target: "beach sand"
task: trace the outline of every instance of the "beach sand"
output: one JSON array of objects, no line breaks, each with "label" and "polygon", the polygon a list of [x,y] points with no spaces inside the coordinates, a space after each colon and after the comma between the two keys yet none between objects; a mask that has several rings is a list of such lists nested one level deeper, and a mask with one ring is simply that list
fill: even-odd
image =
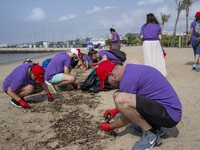
[{"label": "beach sand", "polygon": [[[30,110],[25,110],[21,108],[17,108],[12,106],[9,101],[10,97],[5,94],[1,88],[0,93],[0,150],[53,150],[55,149],[64,150],[131,150],[134,143],[140,139],[138,132],[134,129],[132,124],[116,130],[117,136],[113,133],[107,134],[100,130],[99,124],[104,121],[103,116],[104,111],[115,107],[112,97],[114,90],[92,94],[73,89],[69,86],[67,90],[57,93],[52,93],[56,100],[53,102],[48,102],[44,92],[33,96],[25,98],[29,102],[32,107]],[[182,121],[175,127],[170,129],[165,129],[167,133],[162,140],[162,145],[153,149],[157,150],[170,150],[174,149],[179,150],[200,150],[200,115],[199,106],[200,108],[199,84],[200,72],[192,70],[193,54],[191,48],[164,48],[167,53],[166,64],[168,74],[167,78],[176,91],[182,103],[183,111]],[[137,60],[141,63],[143,63],[142,46],[138,46],[136,47],[124,47],[121,49],[127,53],[127,64],[133,60]],[[23,62],[17,62],[0,66],[0,85],[2,85],[4,79],[14,68]],[[72,73],[77,75],[77,83],[82,83],[90,72],[90,69],[84,72],[75,68]],[[40,63],[47,57],[34,59],[33,60]]]}]

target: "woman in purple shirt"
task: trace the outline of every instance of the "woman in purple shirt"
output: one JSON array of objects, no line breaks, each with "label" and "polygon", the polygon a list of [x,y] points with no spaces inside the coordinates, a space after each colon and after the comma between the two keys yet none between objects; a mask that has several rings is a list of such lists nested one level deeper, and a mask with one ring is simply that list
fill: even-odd
[{"label": "woman in purple shirt", "polygon": [[[107,122],[101,124],[102,130],[107,131],[111,131],[120,127],[122,127],[130,123],[134,123],[136,125],[140,128],[142,133],[141,140],[135,143],[132,150],[139,150],[150,149],[155,146],[159,146],[162,142],[159,136],[163,136],[166,132],[160,127],[170,128],[174,127],[181,121],[182,113],[182,106],[177,94],[174,89],[165,77],[156,69],[152,67],[144,65],[138,64],[128,64],[125,66],[117,65],[117,63],[113,63],[107,60],[99,64],[96,73],[100,80],[100,89],[103,89],[104,85],[106,81],[110,84],[113,89],[120,89],[114,93],[113,96],[116,107],[115,109],[105,111],[104,116]],[[109,122],[119,111],[122,115],[113,122],[109,123]]]},{"label": "woman in purple shirt", "polygon": [[166,68],[165,64],[165,61],[162,48],[160,42],[162,35],[161,27],[160,27],[158,22],[153,13],[149,13],[148,15],[147,13],[147,18],[146,23],[142,26],[140,34],[140,36],[143,42],[143,46],[144,64],[147,65],[151,66],[153,67],[160,71],[166,78],[167,74]]}]

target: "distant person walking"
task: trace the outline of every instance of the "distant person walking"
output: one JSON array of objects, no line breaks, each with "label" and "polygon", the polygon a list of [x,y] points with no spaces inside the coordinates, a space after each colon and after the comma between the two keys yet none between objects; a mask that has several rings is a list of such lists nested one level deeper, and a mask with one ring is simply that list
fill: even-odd
[{"label": "distant person walking", "polygon": [[162,48],[160,42],[160,41],[162,37],[162,30],[160,26],[159,27],[159,23],[153,13],[148,13],[147,16],[146,23],[141,27],[140,36],[143,42],[143,46],[144,64],[147,65],[151,66],[153,67],[160,71],[166,78],[167,75],[166,67],[165,65],[165,61]]},{"label": "distant person walking", "polygon": [[111,42],[111,49],[116,49],[120,50],[121,47],[120,42],[120,37],[118,33],[116,32],[114,28],[110,28],[110,31],[112,35],[112,39],[108,41]]},{"label": "distant person walking", "polygon": [[200,67],[199,61],[200,55],[200,12],[196,12],[195,19],[191,24],[190,29],[189,37],[188,40],[188,44],[191,44],[193,49],[194,55],[194,63],[192,67],[194,68],[192,69],[199,69]]}]

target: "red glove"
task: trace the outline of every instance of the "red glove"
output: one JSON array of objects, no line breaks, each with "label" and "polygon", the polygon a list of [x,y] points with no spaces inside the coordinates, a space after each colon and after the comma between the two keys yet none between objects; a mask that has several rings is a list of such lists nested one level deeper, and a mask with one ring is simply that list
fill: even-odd
[{"label": "red glove", "polygon": [[163,54],[165,58],[167,54],[167,53],[163,50]]},{"label": "red glove", "polygon": [[119,112],[117,108],[110,110],[106,110],[104,113],[104,117],[106,122],[109,122],[114,116],[115,118],[115,115]]},{"label": "red glove", "polygon": [[198,41],[197,39],[196,46],[200,43],[200,38]]},{"label": "red glove", "polygon": [[54,99],[50,92],[46,93],[47,96],[48,97],[48,101],[53,101]]},{"label": "red glove", "polygon": [[31,106],[25,101],[26,100],[20,99],[18,100],[18,101],[23,108],[27,108]]},{"label": "red glove", "polygon": [[75,83],[71,83],[71,84],[75,90],[76,88],[77,90],[78,84],[74,82]]},{"label": "red glove", "polygon": [[112,40],[108,40],[109,43],[112,43]]},{"label": "red glove", "polygon": [[93,64],[92,62],[92,67],[94,67],[98,65],[98,62],[94,62]]},{"label": "red glove", "polygon": [[109,123],[101,123],[100,125],[102,130],[105,131],[110,132],[108,131],[112,131],[112,130]]}]

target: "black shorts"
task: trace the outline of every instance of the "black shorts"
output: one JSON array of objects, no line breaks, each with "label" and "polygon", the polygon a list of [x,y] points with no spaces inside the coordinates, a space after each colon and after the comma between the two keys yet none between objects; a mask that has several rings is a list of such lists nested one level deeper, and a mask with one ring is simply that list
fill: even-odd
[{"label": "black shorts", "polygon": [[177,124],[169,115],[165,107],[158,103],[152,100],[146,98],[142,96],[137,95],[136,98],[136,108],[137,110],[140,114],[151,126],[156,127],[164,127],[169,128],[173,127]]}]

